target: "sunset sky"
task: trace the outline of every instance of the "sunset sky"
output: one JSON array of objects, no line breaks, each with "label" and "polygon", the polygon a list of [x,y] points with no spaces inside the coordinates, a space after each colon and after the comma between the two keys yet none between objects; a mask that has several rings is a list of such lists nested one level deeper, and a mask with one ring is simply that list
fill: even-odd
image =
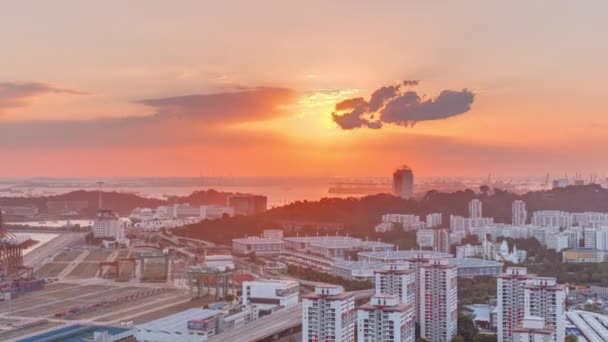
[{"label": "sunset sky", "polygon": [[607,1],[221,1],[6,1],[0,8],[0,177],[200,176],[388,176],[397,165],[408,163],[419,176],[512,176],[594,172],[604,175],[608,172],[608,109],[603,102],[608,96]]}]

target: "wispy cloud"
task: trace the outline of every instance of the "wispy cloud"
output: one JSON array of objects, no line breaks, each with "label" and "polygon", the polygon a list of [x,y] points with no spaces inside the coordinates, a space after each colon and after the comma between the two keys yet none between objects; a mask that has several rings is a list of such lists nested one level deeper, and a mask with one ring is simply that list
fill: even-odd
[{"label": "wispy cloud", "polygon": [[22,107],[27,105],[36,97],[48,94],[58,94],[81,95],[88,94],[85,92],[79,91],[53,86],[45,83],[31,82],[26,83],[6,82],[0,82],[0,114],[4,109]]},{"label": "wispy cloud", "polygon": [[295,100],[296,92],[286,88],[255,88],[246,90],[230,92],[145,99],[136,101],[153,109],[154,113],[150,115],[118,118],[90,120],[18,122],[0,124],[0,146],[59,147],[84,146],[149,146],[205,143],[210,144],[216,143],[234,145],[268,141],[268,135],[232,130],[231,124],[269,119],[286,114],[281,107]]}]

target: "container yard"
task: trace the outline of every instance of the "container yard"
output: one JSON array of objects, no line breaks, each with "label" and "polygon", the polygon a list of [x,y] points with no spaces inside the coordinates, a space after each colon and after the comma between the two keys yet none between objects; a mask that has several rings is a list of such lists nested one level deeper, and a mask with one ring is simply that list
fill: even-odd
[{"label": "container yard", "polygon": [[47,281],[43,279],[31,278],[18,278],[13,280],[5,281],[0,283],[0,300],[14,299],[18,298],[18,297],[33,291],[41,290],[44,286]]},{"label": "container yard", "polygon": [[[18,272],[0,282],[0,341],[8,341],[25,337],[52,328],[83,321],[116,326],[125,322],[142,323],[191,308],[198,308],[215,301],[215,297],[207,296],[193,299],[185,281],[186,271],[192,263],[192,252],[183,252],[181,246],[166,249],[157,244],[140,244],[129,247],[109,248],[86,244],[83,233],[65,233],[48,242],[24,258],[24,265],[16,268]],[[23,277],[24,270],[29,274]]]}]

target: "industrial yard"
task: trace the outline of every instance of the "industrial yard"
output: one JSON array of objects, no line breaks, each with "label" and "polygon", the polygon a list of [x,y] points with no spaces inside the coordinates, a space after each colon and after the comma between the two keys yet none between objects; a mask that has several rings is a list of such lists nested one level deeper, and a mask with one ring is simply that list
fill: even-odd
[{"label": "industrial yard", "polygon": [[[146,247],[136,247],[117,249],[108,249],[84,244],[82,233],[63,233],[24,256],[24,266],[33,277],[25,275],[15,280],[1,284],[3,292],[13,294],[6,295],[0,303],[0,341],[11,341],[71,323],[92,323],[113,325],[142,323],[192,308],[200,307],[215,300],[211,296],[193,299],[183,280],[177,282],[170,269],[183,275],[184,259],[177,256],[169,258],[158,249]],[[169,267],[174,263],[180,267]]]}]

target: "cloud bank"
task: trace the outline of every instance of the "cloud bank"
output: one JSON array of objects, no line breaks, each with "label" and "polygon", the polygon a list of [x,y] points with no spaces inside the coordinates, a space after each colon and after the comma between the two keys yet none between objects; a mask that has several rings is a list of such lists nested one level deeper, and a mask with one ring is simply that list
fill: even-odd
[{"label": "cloud bank", "polygon": [[363,98],[354,98],[345,100],[336,104],[332,117],[333,121],[341,128],[347,130],[360,128],[381,129],[385,123],[403,126],[412,126],[419,121],[439,120],[462,114],[469,111],[474,100],[475,94],[466,89],[460,91],[444,90],[436,97],[431,99],[426,99],[410,88],[419,84],[417,80],[406,80],[398,84],[381,87],[372,93],[368,102]]},{"label": "cloud bank", "polygon": [[201,143],[210,144],[243,145],[254,143],[276,142],[271,135],[232,129],[231,124],[266,120],[286,114],[281,107],[291,103],[297,95],[296,91],[286,88],[254,88],[239,91],[145,99],[134,102],[147,106],[153,110],[151,115],[89,120],[44,121],[0,123],[0,147],[51,147],[130,146],[157,146],[197,144]]},{"label": "cloud bank", "polygon": [[10,108],[14,108],[26,106],[33,98],[47,94],[54,94],[84,95],[87,93],[68,89],[56,87],[43,83],[31,82],[27,83],[5,82],[0,82],[0,113],[5,109]]}]

